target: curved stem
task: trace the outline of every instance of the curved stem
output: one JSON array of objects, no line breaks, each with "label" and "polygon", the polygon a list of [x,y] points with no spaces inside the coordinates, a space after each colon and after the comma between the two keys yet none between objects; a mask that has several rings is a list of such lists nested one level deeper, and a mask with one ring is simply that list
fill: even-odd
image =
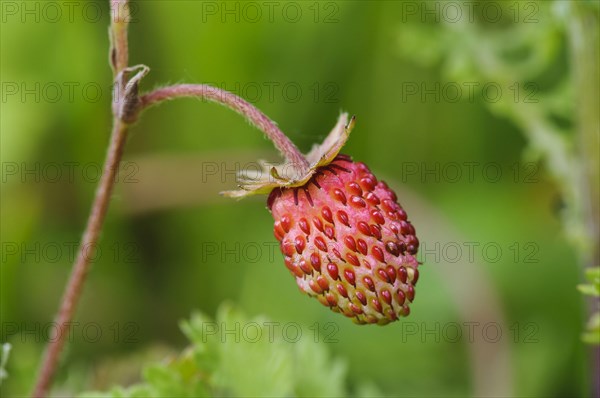
[{"label": "curved stem", "polygon": [[157,89],[140,97],[139,110],[140,111],[148,107],[166,100],[184,97],[194,97],[208,100],[219,103],[230,108],[243,116],[251,123],[264,132],[277,148],[300,172],[305,173],[309,168],[309,163],[291,140],[279,129],[275,123],[259,110],[247,101],[227,91],[212,86],[200,84],[181,84]]},{"label": "curved stem", "polygon": [[[95,196],[86,226],[70,276],[64,292],[56,319],[58,330],[56,338],[52,339],[48,343],[32,395],[34,397],[45,397],[50,387],[58,366],[60,354],[69,335],[71,322],[74,316],[77,305],[80,299],[86,277],[89,270],[91,257],[85,248],[96,247],[105,218],[116,179],[115,179],[127,137],[128,125],[120,119],[117,112],[113,108],[113,126],[102,175]],[[111,28],[109,32],[111,40],[111,46],[109,56],[115,79],[126,70],[128,59],[127,36],[127,20],[128,12],[126,0],[112,0],[111,5]],[[122,85],[115,92],[113,100],[116,104],[118,100],[117,95],[124,90],[126,78],[124,77],[116,83]]]}]

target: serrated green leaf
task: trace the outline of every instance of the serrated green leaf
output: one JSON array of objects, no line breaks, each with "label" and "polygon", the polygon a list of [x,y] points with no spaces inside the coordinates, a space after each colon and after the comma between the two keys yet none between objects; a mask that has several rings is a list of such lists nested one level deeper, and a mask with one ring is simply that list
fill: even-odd
[{"label": "serrated green leaf", "polygon": [[146,367],[143,372],[144,378],[156,392],[158,396],[176,396],[181,397],[188,396],[181,375],[172,367],[160,364],[153,364]]},{"label": "serrated green leaf", "polygon": [[120,398],[124,398],[128,396],[128,395],[122,387],[113,387],[110,391],[106,393],[94,392],[89,393],[85,394],[85,393],[82,395],[90,398],[95,397],[103,397]]},{"label": "serrated green leaf", "polygon": [[[270,341],[266,338],[262,338],[255,341],[254,337],[260,335],[266,337],[268,333],[265,326],[265,319],[259,318],[249,319],[242,313],[231,305],[226,303],[220,307],[217,313],[217,323],[220,329],[219,338],[211,340],[216,344],[221,359],[219,366],[214,375],[214,382],[217,389],[231,395],[240,396],[291,396],[293,391],[293,360],[291,348],[284,342],[277,339]],[[252,332],[252,336],[245,334]]]},{"label": "serrated green leaf", "polygon": [[298,371],[295,372],[296,395],[301,397],[336,396],[343,396],[345,389],[345,378],[347,369],[347,365],[343,361],[330,359],[327,351],[323,349],[322,345],[313,341],[301,340],[295,345],[295,366]]},{"label": "serrated green leaf", "polygon": [[128,397],[133,398],[144,398],[153,397],[157,396],[157,394],[154,389],[153,390],[150,386],[144,385],[135,385],[130,388],[127,392],[128,392]]},{"label": "serrated green leaf", "polygon": [[250,318],[233,305],[226,303],[218,308],[215,320],[201,313],[194,313],[189,320],[180,322],[181,329],[192,344],[177,357],[160,363],[153,363],[146,366],[143,372],[143,382],[127,388],[117,387],[108,392],[87,392],[79,395],[86,398],[97,397],[128,398],[157,397],[272,396],[345,396],[346,365],[342,361],[330,358],[325,345],[302,339],[296,342],[284,341],[281,333],[273,333],[272,327],[279,324],[261,316]]}]

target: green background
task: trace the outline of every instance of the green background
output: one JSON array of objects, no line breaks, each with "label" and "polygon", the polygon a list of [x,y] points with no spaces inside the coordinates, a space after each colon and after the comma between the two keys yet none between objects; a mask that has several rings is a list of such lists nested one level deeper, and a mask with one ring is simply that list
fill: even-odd
[{"label": "green background", "polygon": [[[438,49],[425,40],[451,18],[415,15],[407,5],[435,9],[434,2],[276,2],[272,19],[264,2],[231,2],[151,1],[134,3],[130,35],[130,64],[146,63],[152,70],[142,83],[142,91],[169,83],[211,83],[246,97],[275,121],[304,152],[325,137],[342,110],[357,115],[357,125],[343,151],[368,165],[378,178],[386,180],[397,192],[422,243],[420,277],[410,317],[385,327],[357,326],[300,293],[277,250],[264,197],[237,202],[217,195],[236,186],[233,171],[262,158],[278,160],[274,147],[239,116],[215,104],[185,99],[148,110],[131,130],[118,183],[102,235],[101,254],[93,265],[76,318],[80,324],[64,358],[57,383],[64,392],[103,388],[135,381],[143,358],[161,359],[162,351],[140,354],[155,346],[179,350],[187,343],[177,324],[196,309],[212,315],[222,301],[231,301],[250,315],[262,314],[279,323],[299,322],[304,339],[312,341],[315,321],[322,330],[317,339],[348,365],[350,392],[361,382],[371,382],[382,394],[396,396],[462,396],[466,395],[581,396],[589,390],[587,347],[579,340],[586,320],[584,300],[575,287],[581,281],[576,253],[565,237],[560,218],[561,194],[542,163],[527,155],[527,142],[517,124],[492,110],[492,101],[476,89],[471,96],[465,83],[491,83],[474,73],[461,82],[451,77]],[[41,7],[34,15],[8,14],[3,1],[2,46],[2,249],[1,282],[2,340],[14,345],[2,390],[7,397],[29,393],[44,343],[43,330],[53,318],[71,266],[72,244],[80,238],[93,197],[98,166],[102,164],[110,130],[110,69],[107,62],[108,4],[98,1],[83,14],[83,3],[76,7],[71,21],[64,3],[57,3],[64,14],[55,21],[53,11],[36,2],[17,3],[17,7]],[[544,89],[569,76],[569,56],[565,34],[547,2],[499,3],[504,17],[494,22],[477,17],[472,24],[494,31],[513,30],[532,9],[536,20],[528,29],[540,32],[537,45],[550,49],[550,61],[541,73],[514,84],[536,83],[533,98],[544,106]],[[93,343],[82,327],[95,323],[103,335]],[[516,102],[510,87],[500,84],[502,100]],[[115,372],[118,363],[134,356],[130,370]],[[328,322],[333,322],[333,342],[323,338]],[[454,340],[453,324],[459,325],[463,336]],[[457,102],[450,90],[457,86],[462,89]],[[69,162],[75,162],[73,178],[68,177]],[[418,87],[418,94],[407,94],[408,87]],[[53,166],[63,173],[55,182]],[[239,11],[222,15],[223,8]],[[70,99],[68,85],[76,85]]]}]

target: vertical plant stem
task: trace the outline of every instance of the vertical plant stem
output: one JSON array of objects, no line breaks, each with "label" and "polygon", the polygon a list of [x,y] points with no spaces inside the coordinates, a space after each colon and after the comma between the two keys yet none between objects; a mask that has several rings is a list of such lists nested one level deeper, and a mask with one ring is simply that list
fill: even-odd
[{"label": "vertical plant stem", "polygon": [[109,56],[109,61],[113,71],[113,76],[116,78],[118,74],[128,66],[128,32],[129,12],[127,0],[111,0],[111,24],[109,29],[109,33],[111,45]]},{"label": "vertical plant stem", "polygon": [[598,12],[593,10],[593,6],[573,2],[573,17],[569,27],[574,79],[578,96],[576,120],[577,124],[578,140],[577,145],[581,161],[583,185],[582,205],[587,234],[591,243],[588,247],[584,261],[587,266],[598,266],[600,261],[600,252],[597,244],[600,237],[600,155],[599,151],[600,145],[600,96],[597,89],[600,83],[600,66],[599,55],[600,38],[598,32],[600,25]]},{"label": "vertical plant stem", "polygon": [[82,292],[83,287],[90,265],[90,260],[94,255],[88,252],[90,248],[96,248],[114,186],[115,179],[127,134],[127,126],[117,119],[114,125],[110,144],[102,175],[78,252],[69,280],[62,298],[60,308],[55,321],[58,328],[57,337],[49,341],[33,394],[34,397],[45,397],[47,393],[57,369],[60,355],[65,342],[68,338],[69,326],[72,320]]},{"label": "vertical plant stem", "polygon": [[[74,316],[90,266],[90,259],[89,248],[95,248],[98,242],[113,190],[128,131],[128,125],[118,118],[118,111],[113,105],[113,127],[102,174],[78,251],[76,259],[73,265],[71,274],[64,292],[56,319],[58,330],[57,336],[48,343],[32,395],[37,398],[46,396],[58,367],[61,352],[68,337],[70,324]],[[126,0],[112,0],[111,5],[111,25],[109,33],[111,44],[109,56],[115,79],[127,66],[128,60],[127,29],[128,9]],[[115,83],[120,85],[116,88],[113,95],[113,104],[121,103],[116,97],[124,92],[126,76]]]},{"label": "vertical plant stem", "polygon": [[[600,24],[600,17],[593,5],[580,2],[571,2],[571,14],[569,27],[570,45],[573,68],[573,76],[578,97],[577,110],[577,147],[580,155],[581,165],[581,199],[582,217],[587,238],[581,258],[583,269],[600,265],[600,250],[598,246],[600,235],[600,117],[598,111],[600,104],[599,93],[597,89],[600,82],[600,69],[599,52],[600,38],[598,32]],[[590,349],[591,360],[590,375],[592,386],[591,396],[600,396],[600,346],[591,344]],[[588,302],[588,319],[597,311],[600,304],[597,297],[589,297]]]}]

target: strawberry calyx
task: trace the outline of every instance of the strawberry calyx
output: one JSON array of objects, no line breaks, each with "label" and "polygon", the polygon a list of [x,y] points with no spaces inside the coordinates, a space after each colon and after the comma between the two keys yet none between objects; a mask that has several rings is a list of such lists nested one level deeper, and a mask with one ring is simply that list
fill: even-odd
[{"label": "strawberry calyx", "polygon": [[313,177],[319,168],[330,164],[336,157],[348,139],[355,123],[354,115],[348,121],[348,113],[342,113],[334,127],[320,145],[314,145],[310,152],[304,155],[310,166],[306,171],[289,161],[278,164],[274,164],[263,160],[259,160],[260,169],[244,170],[238,174],[238,190],[221,192],[226,197],[239,198],[259,194],[268,194],[276,188],[290,188],[303,186]]}]

